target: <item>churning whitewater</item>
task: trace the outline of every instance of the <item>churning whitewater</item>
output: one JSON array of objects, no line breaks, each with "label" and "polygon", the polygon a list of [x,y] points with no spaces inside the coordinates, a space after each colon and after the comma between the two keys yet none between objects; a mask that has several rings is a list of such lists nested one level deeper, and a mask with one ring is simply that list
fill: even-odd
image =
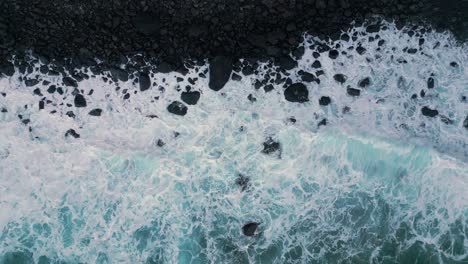
[{"label": "churning whitewater", "polygon": [[[149,74],[151,89],[142,91],[134,80],[113,82],[104,76],[91,77],[78,83],[78,87],[59,87],[62,77],[40,74],[40,62],[32,72],[0,78],[0,263],[369,263],[458,263],[468,262],[468,51],[466,44],[455,42],[450,34],[411,28],[398,29],[389,22],[380,32],[368,33],[364,27],[355,27],[334,42],[324,42],[311,36],[304,36],[304,54],[295,67],[284,71],[276,71],[273,64],[263,61],[254,73],[236,72],[220,91],[209,89],[208,64],[192,67],[186,75],[174,72]],[[287,77],[299,89],[292,95],[304,97],[289,99],[283,83]],[[41,81],[34,85],[24,85],[30,76]],[[325,45],[339,52],[322,49]]]}]

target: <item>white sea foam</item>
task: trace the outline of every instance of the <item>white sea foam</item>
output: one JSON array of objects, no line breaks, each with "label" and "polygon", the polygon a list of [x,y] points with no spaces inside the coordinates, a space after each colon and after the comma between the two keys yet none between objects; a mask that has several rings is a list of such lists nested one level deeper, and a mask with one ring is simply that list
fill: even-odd
[{"label": "white sea foam", "polygon": [[[182,117],[167,113],[168,103],[180,99],[180,92],[189,82],[176,83],[179,73],[156,74],[150,78],[158,86],[141,93],[132,80],[117,83],[120,89],[98,77],[80,82],[78,87],[86,96],[88,107],[78,109],[65,105],[73,102],[72,89],[66,87],[64,95],[46,93],[47,86],[26,87],[19,80],[20,73],[0,80],[0,91],[8,94],[0,98],[0,108],[5,107],[9,112],[0,114],[0,253],[6,263],[14,257],[13,252],[36,261],[59,260],[69,263],[264,263],[382,262],[386,259],[402,262],[416,256],[423,262],[448,262],[468,260],[468,165],[468,130],[463,127],[468,108],[460,97],[468,94],[468,48],[456,43],[448,33],[426,33],[424,45],[418,46],[419,38],[398,30],[389,24],[388,29],[377,33],[381,38],[370,42],[359,26],[348,34],[357,34],[356,41],[335,41],[346,54],[333,61],[324,52],[319,58],[324,70],[320,84],[307,83],[310,102],[299,104],[286,102],[281,84],[269,93],[253,88],[253,81],[268,70],[261,70],[258,75],[244,76],[242,81],[231,81],[219,92],[210,91],[207,79],[200,78],[192,88],[203,93],[197,105],[189,106],[188,115]],[[298,69],[312,72],[313,50],[309,49],[317,40],[306,36],[304,43],[306,51],[297,69],[290,71],[290,78],[296,82]],[[281,158],[261,153],[266,137],[271,137],[282,144]],[[358,98],[345,94],[347,85],[357,88],[358,81],[369,76],[372,84],[363,90]],[[242,225],[250,221],[260,222],[260,235],[250,238],[242,235]],[[239,173],[250,178],[250,188],[243,192],[235,183]],[[38,87],[51,103],[38,111],[39,98],[31,92]],[[421,109],[424,105],[438,110],[440,115],[434,118],[422,116]],[[332,78],[338,72],[348,77],[346,85],[339,84]],[[331,97],[332,103],[326,107],[318,105],[318,99],[324,95]],[[63,136],[70,127],[81,135],[78,139]],[[187,76],[196,77],[205,70],[205,66],[190,70]],[[426,82],[432,73],[436,81],[434,89],[427,89]],[[92,108],[104,109],[101,117],[87,115]],[[360,56],[354,49],[359,43],[368,50]],[[38,75],[54,84],[60,81],[60,77],[42,76]],[[405,47],[418,48],[416,55],[402,52]],[[448,117],[454,124],[441,123],[440,114]],[[123,100],[123,89],[130,91],[131,99]],[[251,93],[258,99],[254,104],[246,99]],[[327,118],[327,126],[317,127],[322,118]],[[17,116],[31,119],[25,126]],[[385,44],[377,51],[379,39],[385,39]],[[74,110],[76,118],[71,118],[64,113]],[[298,120],[295,124],[287,121],[292,115]],[[350,107],[350,113],[341,112],[344,106]],[[166,144],[162,147],[157,145],[159,138]],[[458,67],[450,67],[452,60],[458,63]],[[408,63],[397,63],[400,56]],[[419,95],[423,88],[426,94],[423,99]],[[410,99],[413,93],[419,94],[417,99]]]}]

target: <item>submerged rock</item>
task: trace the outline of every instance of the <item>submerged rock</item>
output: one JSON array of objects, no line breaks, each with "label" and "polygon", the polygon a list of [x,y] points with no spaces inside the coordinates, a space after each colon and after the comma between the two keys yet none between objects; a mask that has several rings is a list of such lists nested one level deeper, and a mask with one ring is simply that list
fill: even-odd
[{"label": "submerged rock", "polygon": [[421,111],[424,116],[433,117],[437,116],[439,114],[438,110],[432,109],[428,108],[430,107],[424,106],[421,110]]},{"label": "submerged rock", "polygon": [[209,88],[215,91],[218,91],[222,89],[229,79],[232,71],[232,63],[231,59],[223,56],[218,56],[210,61],[209,70],[210,75],[209,76]]},{"label": "submerged rock", "polygon": [[100,116],[102,112],[102,109],[97,108],[92,110],[89,112],[89,115],[94,116]]},{"label": "submerged rock", "polygon": [[239,174],[237,179],[236,180],[236,184],[241,187],[241,191],[244,191],[248,189],[250,185],[250,178],[241,174]]},{"label": "submerged rock", "polygon": [[245,236],[254,236],[256,233],[257,229],[260,224],[261,223],[253,222],[249,222],[242,227],[242,231]]},{"label": "submerged rock", "polygon": [[305,102],[309,101],[308,96],[308,91],[306,86],[302,83],[294,83],[289,86],[284,92],[285,99],[290,102],[304,103]]},{"label": "submerged rock", "polygon": [[358,82],[358,86],[362,88],[364,88],[370,85],[370,79],[371,78],[367,77],[362,79]]},{"label": "submerged rock", "polygon": [[270,155],[270,154],[277,153],[278,153],[279,158],[281,155],[281,144],[270,137],[263,143],[263,148],[262,153]]},{"label": "submerged rock", "polygon": [[464,120],[463,123],[463,127],[468,130],[468,115],[467,115]]},{"label": "submerged rock", "polygon": [[177,115],[183,116],[186,115],[188,108],[182,103],[178,101],[175,101],[168,105],[167,110],[171,113]]},{"label": "submerged rock", "polygon": [[427,81],[427,88],[430,89],[434,88],[434,83],[435,85],[434,79],[431,77],[429,77]]},{"label": "submerged rock", "polygon": [[80,138],[80,134],[78,134],[74,129],[70,129],[66,131],[65,136],[65,137],[69,137],[70,136],[74,138]]}]

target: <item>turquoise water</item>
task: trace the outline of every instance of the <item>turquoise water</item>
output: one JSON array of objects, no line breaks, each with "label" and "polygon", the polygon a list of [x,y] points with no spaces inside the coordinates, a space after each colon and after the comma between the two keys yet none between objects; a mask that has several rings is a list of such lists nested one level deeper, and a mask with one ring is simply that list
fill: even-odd
[{"label": "turquoise water", "polygon": [[[46,111],[37,111],[37,97],[14,77],[0,79],[0,90],[8,93],[0,102],[9,111],[0,115],[0,263],[328,263],[468,263],[468,131],[462,126],[468,107],[459,97],[468,93],[467,47],[453,41],[448,33],[427,33],[420,53],[406,56],[401,49],[420,40],[390,26],[378,35],[388,43],[379,50],[376,42],[363,35],[354,41],[338,43],[350,54],[333,61],[324,56],[320,59],[325,72],[320,84],[308,84],[310,103],[294,104],[285,101],[279,85],[270,93],[253,90],[251,76],[239,82],[230,81],[219,94],[207,89],[207,80],[200,79],[194,87],[203,93],[199,103],[190,107],[185,118],[166,113],[166,104],[179,97],[177,73],[152,75],[153,81],[166,88],[164,93],[157,89],[132,95],[131,100],[124,101],[114,88],[138,90],[133,82],[109,84],[98,78],[81,82],[79,89],[95,91],[88,99],[89,109],[75,110],[76,119],[64,115],[70,109],[59,103],[71,101],[72,97],[49,95],[56,105],[48,105]],[[335,73],[346,73],[350,84],[370,75],[372,83],[358,99],[347,96],[343,87],[332,80]],[[421,115],[419,108],[425,105],[434,107],[454,121],[452,125]],[[410,95],[421,92],[431,71],[436,77],[436,87],[424,99],[412,100]],[[269,137],[281,143],[281,155],[262,154],[263,142]],[[242,233],[242,226],[251,221],[260,223],[256,234],[249,238]],[[308,50],[299,63],[299,69],[310,70],[313,50]],[[366,56],[357,56],[348,48],[359,42],[369,50]],[[235,183],[240,173],[250,179],[246,190]],[[332,97],[332,104],[326,107],[318,106],[318,98],[324,95]],[[78,139],[65,138],[63,133],[72,127],[82,136]],[[103,116],[93,118],[87,114],[96,105],[103,109]],[[31,119],[32,132],[18,120],[18,113]],[[410,62],[402,65],[393,60],[402,55]],[[246,99],[251,92],[258,99],[254,105]],[[205,66],[189,72],[189,76],[196,76]],[[453,59],[459,63],[458,69],[448,66]],[[328,118],[326,126],[316,126],[324,118]],[[342,113],[343,106],[351,107],[349,113]],[[305,46],[317,40],[305,38]],[[438,41],[441,50],[433,48]],[[159,118],[146,118],[155,113]],[[45,77],[53,83],[55,77]],[[293,115],[297,122],[288,121]],[[160,139],[166,144],[157,146]],[[363,32],[356,27],[353,32]]]}]

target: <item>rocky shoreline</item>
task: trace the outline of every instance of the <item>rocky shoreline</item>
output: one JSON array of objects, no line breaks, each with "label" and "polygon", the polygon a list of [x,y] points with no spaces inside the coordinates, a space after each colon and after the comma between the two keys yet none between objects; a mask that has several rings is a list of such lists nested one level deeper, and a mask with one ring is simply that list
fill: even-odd
[{"label": "rocky shoreline", "polygon": [[[316,36],[337,38],[342,30],[350,26],[350,22],[355,21],[359,22],[376,15],[403,22],[435,18],[438,14],[443,17],[448,8],[450,15],[440,23],[445,28],[455,25],[462,26],[466,19],[463,15],[467,9],[468,5],[453,0],[442,3],[437,1],[397,0],[378,0],[374,1],[352,0],[295,0],[273,1],[240,0],[236,1],[214,0],[194,0],[158,1],[154,0],[132,1],[127,0],[111,1],[85,0],[49,1],[12,0],[0,2],[0,51],[1,71],[4,73],[9,71],[6,61],[14,55],[17,60],[27,60],[25,53],[30,50],[35,58],[39,58],[44,64],[56,64],[70,69],[97,65],[95,58],[103,62],[101,67],[114,66],[128,63],[128,56],[141,55],[140,60],[162,63],[159,70],[168,71],[178,69],[186,59],[205,59],[221,55],[233,58],[279,58],[293,51],[302,40],[302,35],[306,32]],[[456,7],[447,2],[461,3]]]}]

